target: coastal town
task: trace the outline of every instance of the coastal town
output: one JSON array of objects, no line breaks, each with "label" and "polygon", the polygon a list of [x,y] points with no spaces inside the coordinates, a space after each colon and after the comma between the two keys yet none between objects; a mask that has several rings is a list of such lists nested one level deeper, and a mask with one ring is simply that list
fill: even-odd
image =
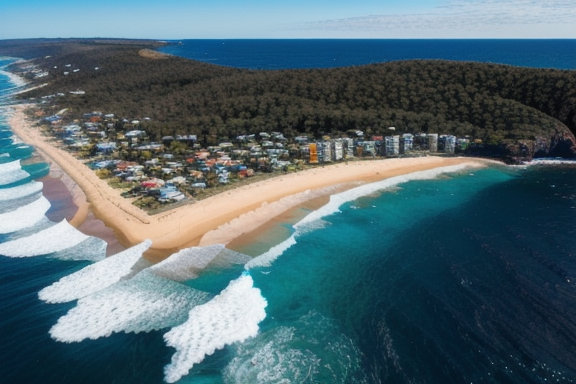
[{"label": "coastal town", "polygon": [[[278,132],[264,132],[242,135],[209,147],[203,138],[196,135],[162,136],[159,141],[153,141],[145,128],[150,118],[134,119],[120,118],[111,113],[95,112],[84,113],[81,119],[70,119],[64,109],[57,114],[41,117],[38,122],[45,134],[53,137],[57,145],[72,153],[77,158],[82,159],[100,178],[105,179],[114,187],[122,189],[122,196],[134,199],[133,204],[151,213],[179,204],[185,204],[196,199],[201,199],[223,191],[240,183],[245,183],[281,173],[290,173],[310,167],[322,166],[331,163],[395,157],[419,157],[431,154],[448,156],[465,153],[470,145],[470,139],[433,133],[397,134],[395,127],[388,127],[388,135],[367,135],[361,130],[349,130],[347,137],[334,138],[327,136],[318,139],[304,135],[289,138]],[[37,110],[35,117],[41,116],[44,112]]]}]

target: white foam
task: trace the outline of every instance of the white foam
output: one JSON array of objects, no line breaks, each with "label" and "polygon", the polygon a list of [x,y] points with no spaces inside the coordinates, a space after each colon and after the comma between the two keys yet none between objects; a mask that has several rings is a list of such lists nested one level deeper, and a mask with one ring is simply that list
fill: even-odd
[{"label": "white foam", "polygon": [[258,334],[258,325],[266,316],[265,309],[267,302],[261,295],[259,289],[253,287],[253,279],[246,273],[239,278],[231,282],[226,289],[208,303],[195,307],[190,311],[188,320],[183,324],[173,328],[163,336],[167,345],[176,348],[176,352],[173,356],[170,364],[165,367],[165,381],[172,383],[178,380],[189,372],[193,365],[201,362],[206,355],[211,355],[218,349],[222,349],[226,345],[243,341]]},{"label": "white foam", "polygon": [[299,227],[332,214],[339,212],[339,207],[346,203],[382,190],[396,186],[403,183],[415,180],[424,180],[433,179],[444,173],[458,172],[468,167],[467,163],[456,165],[436,168],[424,171],[413,172],[409,174],[392,177],[378,182],[363,185],[331,196],[329,203],[317,210],[312,212],[295,225],[296,230]]},{"label": "white foam", "polygon": [[32,226],[23,229],[16,232],[10,233],[3,236],[3,242],[6,242],[30,236],[55,225],[55,223],[51,221],[46,217],[44,216],[40,221]]},{"label": "white foam", "polygon": [[12,82],[13,83],[15,87],[21,87],[27,84],[28,82],[23,78],[10,72],[2,70],[0,70],[0,74],[5,76],[9,78],[10,82]]},{"label": "white foam", "polygon": [[4,189],[0,189],[0,201],[8,201],[17,199],[25,197],[42,191],[43,186],[42,182],[33,181],[19,186]]},{"label": "white foam", "polygon": [[27,172],[22,169],[20,165],[20,159],[9,163],[0,164],[0,186],[7,185],[11,184],[24,179],[30,176]]},{"label": "white foam", "polygon": [[249,351],[242,347],[237,355],[224,370],[224,378],[226,383],[235,384],[246,383],[257,384],[280,383],[301,383],[313,378],[311,375],[317,371],[322,359],[306,348],[299,349],[294,347],[295,331],[294,327],[278,327],[260,340],[254,340],[253,344],[257,343],[257,347],[250,345]]},{"label": "white foam", "polygon": [[88,236],[87,239],[72,247],[67,248],[48,255],[48,256],[56,258],[60,260],[85,260],[95,262],[105,259],[107,244],[104,240],[96,237]]},{"label": "white foam", "polygon": [[534,165],[576,165],[576,160],[564,159],[552,158],[554,159],[546,158],[540,158],[538,159],[531,159],[533,160],[527,162],[523,162],[524,165],[529,165],[527,166]]},{"label": "white foam", "polygon": [[29,227],[37,223],[46,216],[45,214],[51,206],[49,201],[43,196],[24,206],[8,212],[0,214],[0,234],[15,232],[24,228]]},{"label": "white foam", "polygon": [[182,284],[157,276],[144,270],[129,280],[124,280],[83,298],[78,301],[77,306],[73,308],[52,327],[49,332],[53,339],[63,342],[79,342],[85,339],[95,339],[108,336],[116,332],[136,333],[162,329],[180,324],[186,320],[188,311],[193,307],[207,301],[209,297],[207,293],[196,290]]},{"label": "white foam", "polygon": [[43,289],[39,293],[39,298],[49,303],[60,303],[75,300],[84,297],[108,287],[117,282],[132,272],[134,265],[142,255],[152,244],[151,240],[147,240],[120,253],[88,266],[70,275],[64,277],[50,286]]},{"label": "white foam", "polygon": [[257,267],[265,267],[269,266],[288,249],[294,245],[297,237],[314,229],[322,228],[327,224],[321,219],[327,216],[340,212],[339,208],[346,203],[382,190],[394,187],[399,184],[414,180],[422,180],[433,179],[444,173],[458,172],[469,166],[465,164],[442,167],[429,170],[415,172],[408,174],[389,178],[378,182],[362,185],[337,194],[331,195],[328,203],[319,209],[312,212],[303,218],[301,221],[294,225],[296,232],[289,238],[283,242],[273,247],[268,251],[261,255],[251,260],[245,266],[246,270]]},{"label": "white foam", "polygon": [[254,258],[245,264],[245,269],[248,270],[257,267],[268,267],[289,248],[296,244],[296,233],[289,238],[281,243],[276,245],[269,250],[263,254]]},{"label": "white foam", "polygon": [[46,229],[32,235],[0,244],[0,255],[11,257],[28,257],[49,254],[67,249],[76,246],[90,237],[77,230],[64,219],[63,221]]},{"label": "white foam", "polygon": [[5,201],[0,201],[0,215],[9,212],[14,211],[40,199],[44,196],[40,191],[38,193],[24,197],[16,199]]},{"label": "white foam", "polygon": [[223,379],[226,384],[310,383],[326,383],[335,384],[358,383],[368,383],[362,368],[360,351],[351,339],[345,335],[334,321],[314,312],[310,313],[296,320],[283,321],[283,325],[272,327],[246,342],[234,346],[232,352],[234,356],[223,370]]},{"label": "white foam", "polygon": [[16,170],[21,169],[20,160],[16,160],[14,161],[1,164],[0,165],[0,176],[4,174],[4,173],[8,173]]},{"label": "white foam", "polygon": [[231,264],[245,264],[251,257],[226,249],[224,245],[214,245],[204,247],[193,247],[182,250],[150,268],[150,272],[162,277],[177,281],[184,281],[197,278],[200,271],[211,265],[226,263]]}]

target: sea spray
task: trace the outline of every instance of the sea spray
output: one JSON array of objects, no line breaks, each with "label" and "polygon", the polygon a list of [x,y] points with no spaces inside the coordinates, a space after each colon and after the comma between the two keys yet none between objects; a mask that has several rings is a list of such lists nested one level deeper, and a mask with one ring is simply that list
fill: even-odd
[{"label": "sea spray", "polygon": [[241,277],[233,281],[217,296],[205,304],[195,307],[190,311],[186,322],[172,329],[163,336],[167,345],[176,348],[176,352],[173,356],[170,364],[165,367],[165,381],[172,383],[177,381],[189,372],[193,365],[201,362],[208,355],[212,355],[215,351],[235,342],[240,342],[257,335],[259,327],[258,325],[266,316],[265,308],[268,302],[261,296],[260,290],[254,287],[252,277],[245,272]]},{"label": "sea spray", "polygon": [[50,286],[45,288],[39,292],[39,298],[49,303],[61,303],[79,299],[101,290],[119,281],[123,278],[132,273],[136,262],[141,258],[143,252],[147,250],[152,244],[150,240],[149,239],[120,253],[88,266],[70,275],[64,277]]}]

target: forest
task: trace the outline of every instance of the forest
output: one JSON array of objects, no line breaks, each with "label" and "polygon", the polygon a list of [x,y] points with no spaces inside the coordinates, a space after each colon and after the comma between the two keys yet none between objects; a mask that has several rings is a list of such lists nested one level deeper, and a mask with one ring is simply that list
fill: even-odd
[{"label": "forest", "polygon": [[[152,50],[163,43],[150,41],[94,40],[7,41],[0,41],[0,54],[28,58],[38,67],[48,72],[48,76],[36,80],[28,73],[30,81],[49,84],[19,96],[27,99],[60,93],[65,96],[53,98],[46,106],[55,110],[68,107],[78,117],[87,112],[100,111],[131,119],[151,118],[144,127],[151,137],[159,140],[164,135],[197,134],[209,145],[244,134],[277,131],[288,137],[306,134],[313,137],[344,136],[352,130],[361,130],[370,135],[385,135],[389,127],[396,127],[396,133],[417,133],[422,132],[468,136],[492,151],[497,147],[508,153],[527,151],[532,155],[574,157],[576,150],[576,71],[526,68],[492,64],[431,60],[390,62],[343,68],[302,70],[250,70],[225,67],[162,54]],[[78,90],[85,91],[82,95],[69,93]]]}]

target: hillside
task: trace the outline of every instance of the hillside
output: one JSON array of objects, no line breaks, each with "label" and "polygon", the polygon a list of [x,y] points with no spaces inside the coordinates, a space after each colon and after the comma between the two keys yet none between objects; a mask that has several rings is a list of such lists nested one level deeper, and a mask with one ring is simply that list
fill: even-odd
[{"label": "hillside", "polygon": [[[197,134],[209,145],[243,134],[277,131],[289,137],[305,134],[317,137],[324,135],[339,136],[357,129],[373,135],[386,133],[388,127],[396,127],[396,133],[416,133],[423,132],[469,136],[480,144],[472,147],[476,154],[516,157],[551,156],[575,157],[576,149],[576,71],[523,68],[498,65],[441,61],[410,61],[331,69],[262,71],[227,68],[165,55],[151,51],[158,43],[147,41],[73,40],[69,41],[0,41],[0,54],[29,58],[35,56],[33,63],[49,74],[33,81],[49,85],[20,96],[26,98],[65,94],[51,99],[47,105],[56,110],[69,107],[76,116],[96,110],[130,119],[148,117],[152,120],[145,127],[151,137],[158,139],[165,135]],[[69,94],[77,90],[85,91],[82,95]]]}]

